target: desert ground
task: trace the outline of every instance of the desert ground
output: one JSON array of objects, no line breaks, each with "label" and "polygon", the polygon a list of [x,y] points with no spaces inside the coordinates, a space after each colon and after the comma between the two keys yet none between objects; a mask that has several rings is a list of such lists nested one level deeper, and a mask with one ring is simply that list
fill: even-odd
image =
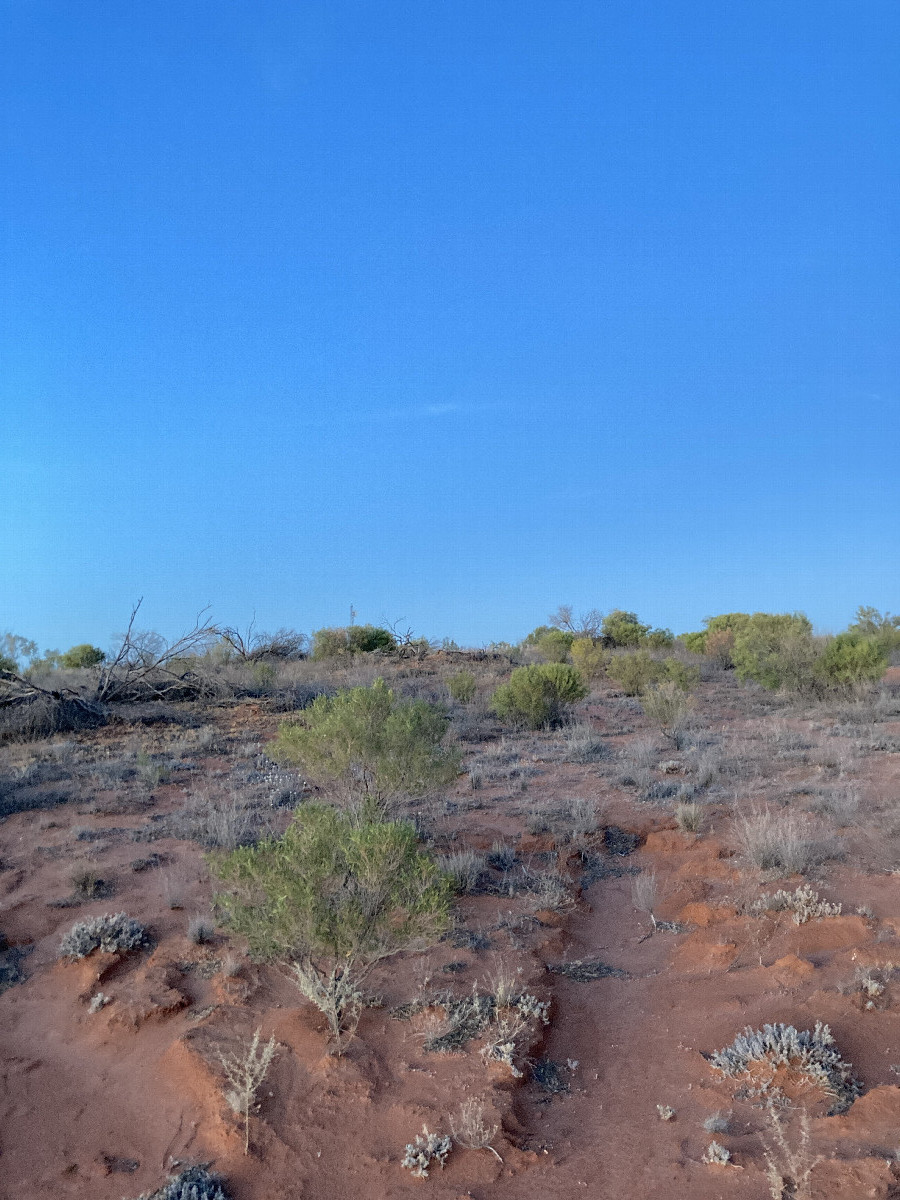
[{"label": "desert ground", "polygon": [[[809,701],[773,693],[705,663],[687,726],[673,739],[650,722],[640,702],[602,678],[558,727],[535,731],[502,725],[490,709],[490,693],[510,670],[499,656],[459,652],[399,662],[366,655],[329,673],[330,688],[365,686],[382,676],[398,694],[445,705],[461,760],[457,781],[405,806],[423,844],[458,880],[450,928],[427,949],[387,957],[366,980],[366,1006],[344,1054],[334,1053],[323,1017],[277,964],[255,962],[218,916],[208,852],[280,834],[297,808],[325,795],[298,770],[273,762],[266,749],[323,668],[307,662],[260,684],[253,696],[121,704],[104,726],[0,745],[0,881],[3,1194],[35,1200],[129,1200],[153,1193],[187,1166],[207,1165],[231,1200],[396,1200],[408,1196],[484,1200],[671,1197],[693,1200],[762,1200],[773,1195],[849,1200],[900,1196],[900,668],[860,694]],[[841,1063],[828,1078],[798,1061],[761,1056],[729,1075],[710,1060],[744,1032],[779,1023],[807,1032],[828,1025]],[[123,911],[147,926],[148,945],[130,952],[61,957],[60,941],[76,922]],[[247,1129],[228,1103],[223,1060],[245,1048],[256,1030],[276,1047]],[[491,1053],[492,1024],[474,1019],[473,997],[493,997],[495,1020],[501,994],[531,997],[505,1056]],[[423,1129],[451,1140],[444,1160],[417,1178],[402,1162]],[[451,700],[445,680],[462,666],[476,676],[478,693],[467,704]],[[759,851],[760,836],[776,840],[775,853]]]}]

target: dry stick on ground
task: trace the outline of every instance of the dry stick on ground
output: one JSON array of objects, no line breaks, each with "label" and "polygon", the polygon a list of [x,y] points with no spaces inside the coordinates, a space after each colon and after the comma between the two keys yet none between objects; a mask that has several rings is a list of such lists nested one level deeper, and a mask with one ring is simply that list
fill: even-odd
[{"label": "dry stick on ground", "polygon": [[260,1046],[261,1029],[257,1028],[249,1045],[244,1052],[225,1055],[220,1053],[218,1057],[231,1088],[226,1094],[226,1099],[232,1110],[241,1115],[244,1123],[244,1154],[249,1153],[249,1120],[251,1109],[256,1107],[254,1103],[256,1093],[263,1081],[274,1056],[276,1044],[274,1036],[266,1043]]}]

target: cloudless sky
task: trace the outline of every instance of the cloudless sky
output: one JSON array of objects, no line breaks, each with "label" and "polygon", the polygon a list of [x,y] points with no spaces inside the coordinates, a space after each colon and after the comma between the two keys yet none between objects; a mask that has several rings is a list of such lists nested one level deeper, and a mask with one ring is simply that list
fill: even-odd
[{"label": "cloudless sky", "polygon": [[106,646],[140,595],[144,625],[175,635],[206,605],[228,623],[299,627],[383,619],[469,644],[523,635],[558,605],[634,608],[643,619],[685,631],[713,612],[804,609],[820,630],[845,627],[859,603],[900,609],[900,5],[892,0],[481,0],[0,0],[0,626],[56,648],[87,640]]}]

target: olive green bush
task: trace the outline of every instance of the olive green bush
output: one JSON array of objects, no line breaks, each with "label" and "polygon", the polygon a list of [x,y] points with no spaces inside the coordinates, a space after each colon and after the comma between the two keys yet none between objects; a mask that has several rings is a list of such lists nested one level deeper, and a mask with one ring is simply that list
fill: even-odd
[{"label": "olive green bush", "polygon": [[459,703],[469,704],[475,696],[477,688],[476,676],[471,671],[461,670],[447,680],[448,689],[452,698]]},{"label": "olive green bush", "polygon": [[801,613],[789,613],[779,614],[755,613],[740,627],[735,627],[733,658],[738,677],[743,680],[752,679],[771,690],[783,688],[793,691],[804,691],[813,687],[816,679],[815,665],[820,651],[812,635],[811,622]]},{"label": "olive green bush", "polygon": [[525,724],[535,729],[558,721],[566,708],[587,696],[589,690],[575,667],[561,663],[542,663],[518,668],[513,671],[509,681],[496,689],[493,698],[493,708],[501,720]]},{"label": "olive green bush", "polygon": [[320,660],[376,651],[394,651],[397,646],[396,638],[390,630],[370,625],[324,628],[314,632],[312,646],[312,659]]},{"label": "olive green bush", "polygon": [[699,670],[672,656],[662,660],[653,658],[647,650],[638,650],[630,653],[613,656],[607,667],[607,673],[627,695],[641,695],[651,687],[668,679],[684,691],[688,691],[699,683]]},{"label": "olive green bush", "polygon": [[283,836],[208,857],[212,870],[225,886],[215,899],[226,925],[247,940],[251,955],[262,961],[280,961],[289,965],[300,990],[325,1013],[338,1046],[360,1006],[359,984],[375,963],[401,951],[427,945],[447,929],[452,891],[451,881],[419,846],[411,823],[353,819],[328,805],[310,804],[298,810]]},{"label": "olive green bush", "polygon": [[641,623],[635,613],[616,609],[607,614],[604,618],[602,624],[602,636],[607,646],[617,648],[636,647],[644,643],[651,629],[649,625]]},{"label": "olive green bush", "polygon": [[609,661],[609,654],[600,640],[585,636],[575,638],[570,647],[571,660],[585,680],[592,680],[602,675]]},{"label": "olive green bush", "polygon": [[855,623],[849,626],[846,632],[874,642],[888,660],[900,650],[900,615],[893,615],[887,612],[883,613],[870,606],[860,606],[857,610]]},{"label": "olive green bush", "polygon": [[867,682],[875,682],[883,676],[889,659],[883,643],[874,638],[870,639],[850,631],[838,635],[828,642],[816,664],[817,675],[827,684],[844,687]]},{"label": "olive green bush", "polygon": [[400,796],[418,797],[452,781],[459,772],[459,752],[443,744],[448,728],[448,717],[442,709],[421,700],[405,701],[398,699],[382,678],[370,686],[343,690],[333,697],[319,696],[293,720],[282,723],[269,751],[276,761],[302,768],[309,778],[324,787],[334,789],[340,799],[367,817],[386,812]]}]

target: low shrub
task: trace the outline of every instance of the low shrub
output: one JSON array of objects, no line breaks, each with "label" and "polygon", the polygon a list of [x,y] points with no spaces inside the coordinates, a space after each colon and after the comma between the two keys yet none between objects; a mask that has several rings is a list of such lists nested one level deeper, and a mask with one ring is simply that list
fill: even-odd
[{"label": "low shrub", "polygon": [[693,698],[689,696],[671,679],[649,687],[643,696],[642,703],[645,714],[676,747],[680,748],[687,721],[693,706]]},{"label": "low shrub", "polygon": [[59,951],[60,957],[82,959],[97,950],[107,953],[122,953],[146,946],[148,941],[145,927],[122,911],[116,914],[107,914],[76,923],[62,939]]},{"label": "low shrub", "polygon": [[223,1190],[220,1178],[211,1174],[205,1166],[195,1166],[182,1171],[162,1188],[152,1193],[145,1193],[137,1200],[229,1200],[227,1193]]},{"label": "low shrub", "polygon": [[651,630],[651,626],[641,623],[635,613],[623,610],[613,610],[603,618],[601,630],[604,643],[609,647],[620,648],[637,647],[644,643]]},{"label": "low shrub", "polygon": [[816,664],[816,672],[826,684],[842,687],[868,682],[876,682],[882,678],[888,664],[888,655],[876,639],[868,639],[857,633],[845,632],[830,640]]},{"label": "low shrub", "polygon": [[672,682],[684,691],[688,691],[699,683],[699,670],[674,657],[669,657],[663,660],[653,658],[647,650],[638,650],[630,653],[613,656],[607,667],[607,673],[627,695],[641,695],[651,687],[667,680]]},{"label": "low shrub", "polygon": [[448,923],[452,884],[419,846],[411,823],[352,819],[329,806],[310,804],[298,810],[283,836],[252,846],[210,855],[210,866],[226,887],[215,900],[228,926],[248,940],[250,951],[257,959],[288,962],[300,990],[324,1012],[339,1048],[348,1024],[352,1027],[360,1005],[358,983],[375,963],[402,950],[421,948],[443,932]]},{"label": "low shrub", "polygon": [[452,698],[459,703],[465,704],[469,703],[474,699],[477,688],[476,676],[472,672],[465,670],[461,670],[447,680],[448,689]]},{"label": "low shrub", "polygon": [[609,661],[609,654],[599,639],[584,637],[577,637],[572,642],[569,652],[573,663],[586,680],[592,680],[602,675]]},{"label": "low shrub", "polygon": [[729,1046],[706,1057],[714,1068],[727,1077],[754,1076],[758,1090],[765,1091],[779,1066],[788,1067],[805,1076],[828,1093],[834,1101],[832,1113],[844,1112],[862,1091],[858,1081],[853,1077],[851,1064],[842,1060],[828,1025],[817,1022],[813,1030],[798,1031],[794,1026],[780,1023],[764,1025],[760,1031],[748,1026]]},{"label": "low shrub", "polygon": [[525,724],[535,729],[558,721],[567,707],[586,697],[589,691],[578,671],[570,665],[559,663],[546,663],[517,668],[512,673],[509,682],[496,689],[493,698],[493,709],[502,720]]},{"label": "low shrub", "polygon": [[320,660],[376,651],[394,651],[397,647],[397,641],[390,630],[370,625],[353,626],[344,627],[333,627],[320,629],[313,634],[312,653],[313,659]]},{"label": "low shrub", "polygon": [[293,721],[283,723],[269,751],[278,762],[301,767],[311,779],[323,786],[336,788],[342,800],[372,816],[376,811],[384,813],[397,796],[418,797],[452,781],[459,772],[459,752],[442,744],[448,729],[448,717],[441,708],[421,700],[403,701],[379,678],[370,686],[341,691],[335,697],[319,696]]}]

